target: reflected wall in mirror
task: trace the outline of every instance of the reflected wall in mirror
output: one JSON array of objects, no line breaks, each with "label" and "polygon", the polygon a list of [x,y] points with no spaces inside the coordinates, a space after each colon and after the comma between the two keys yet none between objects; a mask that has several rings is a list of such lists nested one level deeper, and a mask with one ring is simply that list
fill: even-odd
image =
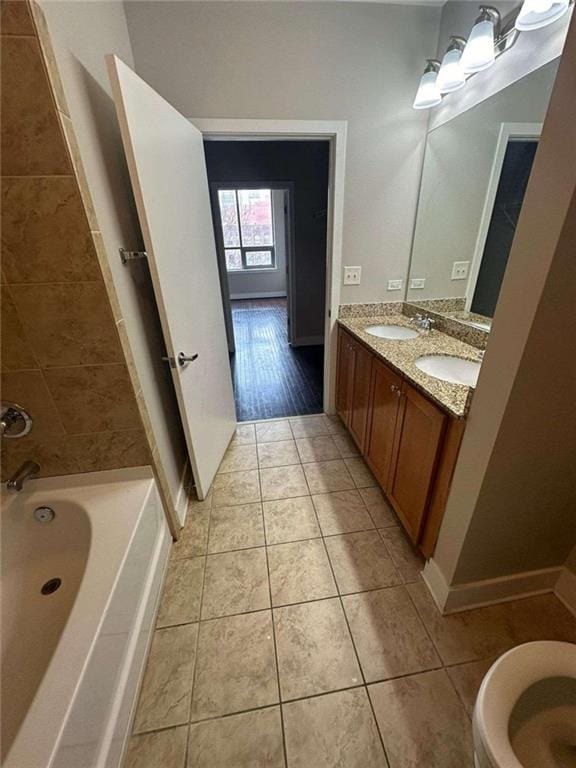
[{"label": "reflected wall in mirror", "polygon": [[489,331],[499,293],[558,65],[557,60],[531,73],[477,105],[429,132],[427,140],[406,299]]}]

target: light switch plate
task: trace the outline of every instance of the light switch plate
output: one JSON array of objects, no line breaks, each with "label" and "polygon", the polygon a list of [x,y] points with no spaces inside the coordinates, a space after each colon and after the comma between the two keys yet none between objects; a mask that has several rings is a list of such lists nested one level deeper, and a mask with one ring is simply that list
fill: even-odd
[{"label": "light switch plate", "polygon": [[466,279],[468,276],[470,261],[457,261],[453,262],[453,266],[451,280],[459,280]]},{"label": "light switch plate", "polygon": [[388,280],[387,289],[388,291],[392,291],[401,290],[402,288],[403,282],[402,278],[397,280]]},{"label": "light switch plate", "polygon": [[423,289],[425,286],[426,279],[424,278],[411,278],[410,283],[409,285],[410,289]]},{"label": "light switch plate", "polygon": [[359,285],[361,281],[361,266],[344,266],[344,285]]}]

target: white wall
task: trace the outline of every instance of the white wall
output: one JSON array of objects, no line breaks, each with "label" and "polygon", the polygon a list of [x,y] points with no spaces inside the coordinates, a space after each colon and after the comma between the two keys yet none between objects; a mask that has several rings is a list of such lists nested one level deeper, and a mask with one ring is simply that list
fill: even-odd
[{"label": "white wall", "polygon": [[409,301],[451,297],[465,297],[468,280],[451,280],[453,261],[471,261],[474,253],[500,130],[502,122],[544,122],[557,68],[556,60],[433,130],[428,135],[410,273],[411,278],[426,278],[425,289],[408,289],[407,297]]},{"label": "white wall", "polygon": [[286,276],[286,217],[284,211],[284,204],[285,190],[275,189],[272,193],[274,235],[276,266],[275,270],[248,271],[228,274],[228,280],[231,299],[256,298],[269,296],[286,296],[287,283]]},{"label": "white wall", "polygon": [[433,7],[354,3],[170,2],[128,2],[125,6],[137,72],[187,117],[307,119],[348,120],[348,135],[343,243],[344,264],[363,265],[362,285],[343,287],[342,302],[357,302],[399,297],[399,293],[385,293],[387,279],[406,277],[426,127],[427,115],[411,107],[426,55],[436,50],[440,9]]},{"label": "white wall", "polygon": [[126,329],[132,348],[143,394],[146,400],[159,453],[173,498],[177,495],[185,459],[185,444],[170,376],[162,360],[163,342],[147,268],[144,264],[135,262],[122,267],[118,254],[118,248],[138,249],[140,245],[140,234],[104,59],[105,53],[114,52],[130,66],[134,65],[123,4],[119,2],[85,2],[41,0],[51,35],[82,158],[119,299]]}]

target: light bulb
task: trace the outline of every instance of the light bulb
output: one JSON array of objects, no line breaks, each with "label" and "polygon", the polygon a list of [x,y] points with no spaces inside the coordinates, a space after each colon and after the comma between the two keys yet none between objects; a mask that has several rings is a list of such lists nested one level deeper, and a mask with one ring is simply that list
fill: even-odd
[{"label": "light bulb", "polygon": [[524,0],[522,7],[516,19],[515,24],[516,29],[520,31],[529,31],[541,28],[553,23],[562,17],[568,10],[570,0]]},{"label": "light bulb", "polygon": [[481,71],[490,67],[495,62],[494,41],[494,23],[492,19],[484,19],[476,23],[471,32],[462,56],[461,63],[464,73],[469,74]]},{"label": "light bulb", "polygon": [[461,38],[452,37],[450,43],[442,61],[437,80],[437,86],[441,93],[450,93],[458,90],[466,85],[466,81],[461,63],[462,52],[466,41]]},{"label": "light bulb", "polygon": [[440,65],[438,61],[433,60],[429,60],[426,68],[421,78],[416,96],[413,105],[413,109],[427,109],[438,105],[441,101],[442,97],[437,85],[438,70]]},{"label": "light bulb", "polygon": [[480,13],[470,34],[462,55],[461,64],[465,74],[471,74],[488,68],[494,64],[495,58],[495,38],[500,29],[500,14],[498,10],[489,6],[480,5]]}]

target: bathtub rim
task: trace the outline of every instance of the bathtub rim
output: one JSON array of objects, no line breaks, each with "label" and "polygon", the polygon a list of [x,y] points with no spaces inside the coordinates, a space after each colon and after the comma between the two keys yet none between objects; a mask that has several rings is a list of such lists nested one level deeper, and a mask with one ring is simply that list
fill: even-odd
[{"label": "bathtub rim", "polygon": [[[20,493],[12,493],[2,488],[2,499],[35,503],[47,494],[46,503],[58,501],[53,497],[61,494],[83,506],[82,490],[110,486],[121,495],[129,495],[134,504],[130,509],[131,517],[122,540],[122,547],[108,572],[106,581],[96,586],[99,597],[96,608],[86,616],[86,594],[83,601],[75,600],[62,633],[63,642],[57,646],[41,681],[24,720],[5,758],[5,768],[36,766],[49,766],[53,761],[104,621],[141,519],[146,510],[151,494],[158,491],[151,466],[137,467],[41,478],[29,482]],[[90,551],[79,595],[86,579],[94,576],[95,561],[107,557],[106,538],[97,540],[93,534],[94,549]],[[116,512],[108,503],[110,495],[102,498],[95,508],[86,511],[93,527],[94,516],[100,515],[98,529],[105,524],[102,515],[113,516]],[[67,654],[72,644],[79,660],[64,694],[58,679],[63,671],[71,676]],[[79,640],[69,638],[71,626],[81,626],[84,632]],[[160,508],[161,534],[166,531],[166,519]],[[29,735],[34,733],[34,744],[30,743]],[[94,582],[89,585],[94,590]],[[46,715],[47,707],[51,715]]]}]

